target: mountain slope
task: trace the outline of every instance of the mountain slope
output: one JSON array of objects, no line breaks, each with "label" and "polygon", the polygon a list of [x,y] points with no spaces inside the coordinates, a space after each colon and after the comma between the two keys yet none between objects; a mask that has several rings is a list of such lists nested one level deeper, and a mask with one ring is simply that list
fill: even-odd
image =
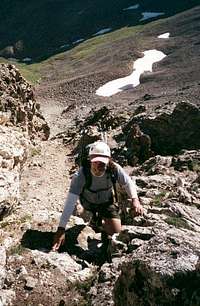
[{"label": "mountain slope", "polygon": [[[75,109],[74,116],[77,116],[77,108],[81,107],[80,118],[93,107],[105,105],[114,107],[117,113],[123,106],[123,110],[132,111],[140,104],[144,104],[148,108],[153,108],[171,101],[176,102],[187,100],[199,105],[199,81],[200,77],[199,72],[200,59],[199,55],[200,51],[199,47],[200,35],[200,7],[196,7],[188,11],[169,18],[150,23],[142,28],[126,28],[112,34],[108,34],[103,37],[90,40],[65,53],[60,56],[54,57],[43,63],[41,71],[43,77],[40,85],[36,87],[38,98],[47,103],[49,98],[53,103],[61,103],[63,108],[72,105]],[[127,90],[110,97],[105,97],[97,96],[95,93],[98,88],[110,80],[129,75],[133,70],[133,61],[142,56],[142,52],[150,49],[156,49],[164,52],[167,56],[160,62],[153,65],[153,72],[148,72],[143,74],[140,79],[141,84],[135,88]],[[161,39],[156,36],[166,32],[170,32],[170,39]],[[149,96],[148,101],[144,98],[147,93]]]},{"label": "mountain slope", "polygon": [[133,2],[129,0],[120,1],[112,0],[108,1],[97,0],[93,1],[89,0],[83,2],[79,0],[73,1],[57,0],[53,0],[38,1],[40,0],[21,1],[9,0],[10,1],[2,0],[0,4],[0,54],[6,57],[12,57],[20,59],[27,58],[39,61],[52,55],[74,47],[78,40],[82,39],[87,40],[100,30],[110,28],[112,31],[125,26],[137,25],[142,16],[142,12],[163,12],[165,17],[169,16],[192,7],[198,4],[197,0],[187,1],[189,0],[169,1],[165,2],[155,1],[140,1],[138,9],[126,10],[127,7],[133,6]]}]

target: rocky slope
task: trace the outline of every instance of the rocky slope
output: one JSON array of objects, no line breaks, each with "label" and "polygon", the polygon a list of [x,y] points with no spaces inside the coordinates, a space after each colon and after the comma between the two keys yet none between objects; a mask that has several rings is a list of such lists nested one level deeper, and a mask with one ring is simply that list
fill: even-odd
[{"label": "rocky slope", "polygon": [[[107,70],[92,75],[90,70],[86,73],[84,64],[79,69],[85,76],[52,83],[47,77],[37,90],[37,104],[31,88],[12,66],[1,66],[1,84],[2,88],[0,136],[2,140],[0,153],[1,159],[1,202],[0,241],[0,305],[133,305],[173,305],[196,306],[200,305],[200,294],[199,290],[200,272],[199,252],[200,246],[200,129],[198,51],[196,47],[199,39],[199,7],[191,11],[172,18],[162,24],[154,25],[144,35],[143,46],[149,47],[156,41],[151,41],[155,34],[168,28],[176,31],[176,39],[156,43],[169,51],[167,62],[156,64],[156,71],[143,75],[139,87],[106,99],[95,96],[95,89],[106,80],[122,73],[109,63]],[[106,133],[114,158],[121,163],[137,183],[140,199],[145,209],[144,216],[132,219],[129,214],[128,200],[119,186],[119,199],[122,210],[123,229],[121,233],[113,237],[114,258],[112,263],[100,263],[101,255],[100,238],[77,213],[71,218],[66,231],[66,241],[59,253],[51,252],[52,237],[57,225],[71,174],[75,171],[75,156],[79,151],[82,144],[90,142],[101,133]],[[135,146],[134,129],[135,123],[150,141],[142,147],[144,143],[137,139],[138,149],[134,151]],[[124,53],[133,50],[125,41],[123,45]],[[141,146],[148,154],[141,157]],[[48,124],[44,120],[40,112],[38,103],[41,103],[41,111]],[[175,45],[179,42],[187,42],[187,48],[182,44]],[[120,53],[116,65],[120,63],[122,54]],[[92,65],[99,66],[95,60]],[[5,172],[11,177],[6,179]],[[188,64],[190,53],[191,65]]]}]

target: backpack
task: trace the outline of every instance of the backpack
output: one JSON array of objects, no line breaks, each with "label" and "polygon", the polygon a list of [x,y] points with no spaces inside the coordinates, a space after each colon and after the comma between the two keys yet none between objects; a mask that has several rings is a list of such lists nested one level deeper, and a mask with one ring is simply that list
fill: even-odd
[{"label": "backpack", "polygon": [[[91,144],[87,145],[82,149],[81,155],[79,159],[79,167],[80,165],[83,169],[83,173],[85,177],[85,183],[84,188],[90,189],[90,188],[92,181],[92,177],[91,173],[90,168],[89,151]],[[109,176],[111,180],[113,186],[113,190],[114,202],[118,202],[117,190],[116,185],[118,173],[117,174],[117,169],[113,161],[111,160],[110,160],[106,170],[106,172]]]}]

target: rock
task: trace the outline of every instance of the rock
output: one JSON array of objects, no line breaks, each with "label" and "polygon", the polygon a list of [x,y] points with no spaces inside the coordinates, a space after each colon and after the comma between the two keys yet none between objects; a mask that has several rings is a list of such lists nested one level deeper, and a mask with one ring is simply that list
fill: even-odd
[{"label": "rock", "polygon": [[148,115],[139,117],[138,114],[137,120],[133,119],[135,123],[138,123],[142,129],[146,133],[151,137],[152,143],[152,150],[158,154],[165,155],[170,155],[178,153],[182,149],[199,149],[200,147],[199,128],[200,130],[200,111],[199,107],[191,103],[187,102],[181,102],[176,105],[174,109],[170,112],[152,116]]},{"label": "rock", "polygon": [[154,157],[152,157],[147,160],[140,168],[140,170],[145,172],[145,173],[150,175],[157,174],[168,174],[169,172],[169,168],[171,165],[172,161],[172,157],[170,156],[163,156],[157,155]]},{"label": "rock", "polygon": [[61,253],[61,254],[55,252],[51,252],[46,254],[42,252],[35,250],[33,252],[32,250],[33,257],[38,258],[42,261],[44,266],[50,265],[59,269],[60,273],[64,274],[66,277],[72,275],[72,274],[81,270],[81,265],[77,264],[72,258],[69,254],[65,253]]},{"label": "rock", "polygon": [[23,78],[17,69],[13,65],[7,64],[0,64],[0,91],[4,93],[0,96],[0,104],[1,118],[5,118],[8,117],[7,109],[10,110],[9,119],[1,119],[2,124],[8,124],[9,121],[13,126],[18,126],[22,128],[22,130],[27,132],[32,137],[40,136],[44,139],[48,139],[50,131],[48,126],[45,120],[41,114],[38,107],[38,103],[36,103],[31,85]]},{"label": "rock", "polygon": [[38,280],[35,278],[28,276],[25,277],[25,283],[26,281],[25,285],[25,289],[30,290],[34,289],[38,283]]},{"label": "rock", "polygon": [[25,138],[25,137],[21,131],[13,129],[4,126],[0,126],[0,171],[1,169],[0,178],[0,221],[4,217],[11,212],[18,202],[19,198],[20,173],[21,170],[27,158],[28,152],[29,140]]},{"label": "rock", "polygon": [[138,124],[133,124],[130,128],[127,135],[125,144],[127,148],[127,152],[126,153],[129,165],[134,166],[139,163],[143,163],[144,161],[148,159],[152,156],[151,147],[151,138],[146,134],[142,132]]},{"label": "rock", "polygon": [[4,247],[0,246],[0,290],[3,287],[6,276],[6,251]]},{"label": "rock", "polygon": [[179,196],[179,200],[180,202],[192,204],[192,197],[190,193],[184,188],[183,187],[179,187],[177,191],[178,191]]},{"label": "rock", "polygon": [[181,171],[188,170],[196,171],[198,172],[200,168],[200,150],[191,150],[189,151],[185,150],[181,152],[181,154],[174,156],[172,162],[172,166],[173,166],[175,170]]},{"label": "rock", "polygon": [[9,290],[3,289],[5,290],[0,290],[0,306],[8,306],[13,305],[12,303],[16,296],[15,291],[13,290]]}]

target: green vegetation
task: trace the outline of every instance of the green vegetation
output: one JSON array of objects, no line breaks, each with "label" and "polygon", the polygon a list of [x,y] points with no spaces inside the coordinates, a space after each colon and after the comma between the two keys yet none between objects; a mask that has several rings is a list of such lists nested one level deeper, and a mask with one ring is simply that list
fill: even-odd
[{"label": "green vegetation", "polygon": [[169,218],[165,219],[165,222],[176,227],[177,228],[184,228],[190,230],[192,230],[191,226],[187,223],[187,221],[180,217],[167,217]]},{"label": "green vegetation", "polygon": [[154,201],[153,199],[153,204],[157,206],[162,206],[162,202],[165,197],[167,192],[165,191],[163,191],[161,192],[155,196]]},{"label": "green vegetation", "polygon": [[5,228],[10,225],[10,222],[6,221],[1,221],[0,223],[0,227],[1,229]]},{"label": "green vegetation", "polygon": [[141,30],[143,26],[136,26],[134,27],[126,27],[107,34],[102,35],[98,37],[95,37],[84,42],[75,48],[70,51],[70,55],[77,59],[83,59],[89,56],[95,55],[94,54],[94,52],[100,50],[104,45],[105,47],[108,43],[110,44],[126,38],[131,37]]},{"label": "green vegetation", "polygon": [[22,223],[26,223],[27,221],[31,221],[31,217],[32,219],[31,215],[27,214],[23,216],[22,216],[19,221],[20,225]]},{"label": "green vegetation", "polygon": [[11,255],[17,255],[15,254],[20,255],[25,251],[25,248],[20,244],[13,246],[8,250],[9,257]]},{"label": "green vegetation", "polygon": [[23,216],[19,219],[10,221],[1,221],[0,223],[0,227],[1,229],[6,228],[11,226],[12,228],[14,224],[15,225],[20,225],[29,221],[31,221],[31,215],[27,214]]},{"label": "green vegetation", "polygon": [[5,59],[1,57],[0,58],[0,63],[12,64],[12,65],[16,66],[17,70],[18,68],[20,72],[25,79],[29,82],[34,85],[35,84],[40,80],[41,76],[40,71],[42,64],[43,63],[40,63],[28,65],[24,63],[20,63],[16,61],[13,60],[13,61]]},{"label": "green vegetation", "polygon": [[19,70],[24,78],[33,85],[38,83],[41,78],[40,72],[41,64],[37,63],[38,64],[33,64],[29,65],[21,63],[17,63],[16,66]]},{"label": "green vegetation", "polygon": [[30,153],[31,157],[33,157],[41,154],[41,148],[39,147],[33,147],[30,149]]},{"label": "green vegetation", "polygon": [[200,172],[200,162],[196,161],[192,161],[191,169],[192,168],[191,170],[196,172]]},{"label": "green vegetation", "polygon": [[25,79],[32,84],[36,84],[40,80],[43,75],[43,71],[52,70],[54,65],[56,65],[56,62],[62,62],[63,65],[61,70],[65,70],[69,73],[73,69],[73,65],[77,64],[79,61],[83,61],[92,56],[96,57],[95,56],[96,53],[101,51],[105,48],[109,48],[111,44],[126,38],[133,37],[137,33],[143,29],[143,26],[135,26],[131,27],[125,27],[119,30],[89,39],[68,51],[60,53],[49,58],[39,63],[31,64],[20,63],[16,61],[10,61],[0,57],[0,63],[7,63],[15,65],[19,70]]}]

